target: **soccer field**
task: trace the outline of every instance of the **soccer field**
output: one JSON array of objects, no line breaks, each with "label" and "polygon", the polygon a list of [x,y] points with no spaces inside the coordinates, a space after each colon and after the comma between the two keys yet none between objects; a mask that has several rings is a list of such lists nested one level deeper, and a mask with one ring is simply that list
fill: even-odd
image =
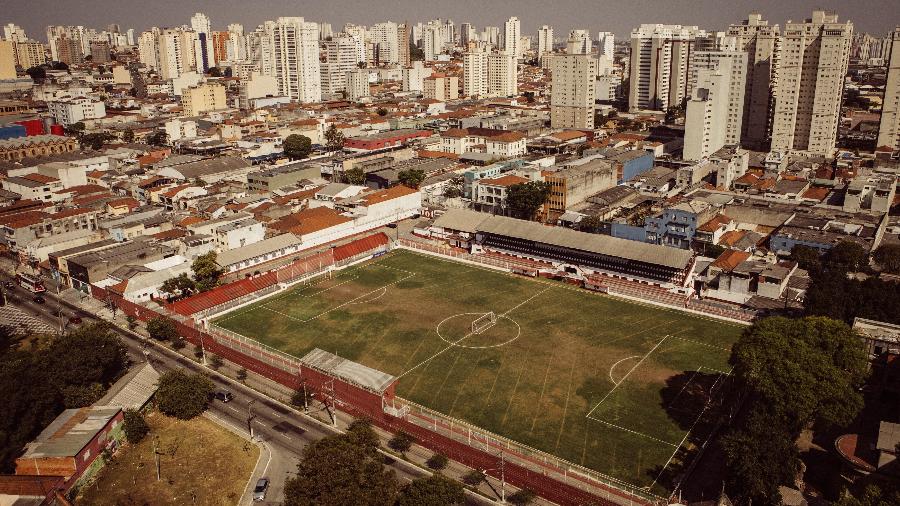
[{"label": "soccer field", "polygon": [[[727,372],[730,349],[743,327],[601,295],[559,283],[516,276],[397,249],[387,255],[271,297],[218,318],[214,323],[299,357],[317,347],[399,377],[398,396],[581,465],[640,486],[654,486],[667,467],[679,465],[677,450],[692,439],[686,437],[701,411],[707,391]],[[475,334],[471,322],[493,311],[497,323]]]}]

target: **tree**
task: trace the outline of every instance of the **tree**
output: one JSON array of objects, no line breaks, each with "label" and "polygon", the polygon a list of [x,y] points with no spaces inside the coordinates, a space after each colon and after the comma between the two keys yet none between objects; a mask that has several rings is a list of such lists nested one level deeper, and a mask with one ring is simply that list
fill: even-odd
[{"label": "tree", "polygon": [[151,338],[160,341],[176,341],[179,337],[175,321],[170,318],[162,316],[158,316],[147,322],[147,331]]},{"label": "tree", "polygon": [[388,447],[404,455],[411,447],[415,440],[410,434],[400,431],[391,438],[388,443]]},{"label": "tree", "polygon": [[431,469],[437,471],[443,470],[448,466],[449,460],[447,456],[440,453],[435,453],[426,461],[426,465]]},{"label": "tree", "polygon": [[134,142],[135,136],[134,131],[131,129],[127,129],[122,133],[122,138],[123,142],[127,143],[131,143]]},{"label": "tree", "polygon": [[218,355],[215,354],[211,356],[209,364],[212,369],[217,370],[220,368],[224,365],[224,360]]},{"label": "tree", "polygon": [[307,407],[312,401],[312,393],[302,388],[295,390],[292,396],[290,402],[291,405],[297,408],[303,408]]},{"label": "tree", "polygon": [[532,502],[536,495],[534,492],[528,489],[521,489],[507,497],[507,501],[512,504],[516,506],[525,506]]},{"label": "tree", "polygon": [[423,48],[420,48],[413,43],[410,43],[410,47],[409,51],[410,55],[410,61],[424,61],[425,56]]},{"label": "tree", "polygon": [[236,376],[238,380],[239,381],[243,382],[247,379],[248,375],[246,368],[242,368],[240,369],[239,369]]},{"label": "tree", "polygon": [[292,160],[298,160],[308,158],[312,150],[311,138],[297,134],[291,134],[283,141],[283,148],[284,154]]},{"label": "tree", "polygon": [[186,344],[184,340],[180,338],[176,338],[172,340],[170,344],[173,350],[178,351],[179,351],[186,347]]},{"label": "tree", "polygon": [[393,471],[385,469],[376,449],[371,442],[373,438],[377,441],[377,437],[367,424],[361,423],[348,428],[348,433],[326,437],[311,444],[305,448],[295,476],[286,482],[284,505],[289,506],[310,505],[334,506],[350,504],[385,506],[394,504],[399,486]]},{"label": "tree", "polygon": [[461,484],[440,474],[435,474],[427,477],[414,480],[402,489],[401,493],[396,503],[397,506],[425,506],[438,505],[442,506],[461,505],[465,503],[465,493]]},{"label": "tree", "polygon": [[797,245],[792,248],[789,259],[798,263],[799,267],[810,272],[817,272],[821,267],[821,255],[818,249],[802,245]]},{"label": "tree", "polygon": [[64,132],[68,135],[75,136],[80,138],[84,133],[86,126],[84,122],[79,121],[64,127]]},{"label": "tree", "polygon": [[168,135],[165,130],[159,129],[147,136],[146,140],[147,144],[154,146],[162,147],[167,146],[168,142]]},{"label": "tree", "polygon": [[114,138],[110,133],[100,132],[102,133],[93,133],[85,134],[80,137],[80,144],[83,149],[90,149],[96,151],[102,149],[105,143]]},{"label": "tree", "polygon": [[45,80],[47,75],[46,68],[39,66],[31,67],[24,72],[36,82],[41,82]]},{"label": "tree", "polygon": [[887,244],[884,244],[877,249],[874,254],[873,257],[876,263],[881,267],[883,271],[892,274],[900,274],[900,245],[891,243]]},{"label": "tree", "polygon": [[537,212],[550,195],[550,187],[549,183],[542,181],[531,181],[513,185],[508,188],[506,205],[512,215],[521,219],[532,220]]},{"label": "tree", "polygon": [[841,241],[826,252],[824,256],[824,260],[827,269],[839,273],[843,273],[856,272],[868,266],[869,261],[868,254],[864,248],[856,242],[848,241]]},{"label": "tree", "polygon": [[208,70],[207,74],[211,77],[219,78],[223,77],[223,74],[221,69],[217,67],[212,67]]},{"label": "tree", "polygon": [[218,285],[218,278],[224,272],[216,262],[216,254],[214,251],[197,257],[192,264],[191,268],[194,274],[194,278],[196,290],[200,292],[208,291]]},{"label": "tree", "polygon": [[355,167],[348,170],[342,172],[342,181],[347,184],[360,185],[365,184],[365,172],[361,168]]},{"label": "tree", "polygon": [[61,71],[65,71],[69,70],[69,65],[63,62],[52,62],[51,65],[51,69],[54,70]]},{"label": "tree", "polygon": [[185,273],[183,273],[178,276],[168,279],[162,284],[161,289],[163,292],[177,296],[183,296],[191,294],[196,288],[196,283]]},{"label": "tree", "polygon": [[383,107],[379,107],[376,111],[377,115],[382,117],[387,116],[388,112],[388,110],[387,109]]},{"label": "tree", "polygon": [[150,429],[143,415],[139,410],[131,409],[124,410],[124,432],[129,443],[135,444],[139,442],[149,433]]},{"label": "tree", "polygon": [[417,190],[426,177],[425,172],[421,169],[412,168],[398,172],[398,178],[401,184]]},{"label": "tree", "polygon": [[133,315],[127,315],[126,317],[127,325],[129,329],[129,330],[133,330],[136,328],[137,324],[137,318]]},{"label": "tree", "polygon": [[155,395],[158,408],[166,415],[185,420],[193,418],[202,413],[207,407],[209,397],[213,390],[213,383],[207,376],[200,374],[189,374],[182,370],[177,369],[161,374],[158,384],[158,389]]},{"label": "tree", "polygon": [[596,233],[603,223],[603,220],[599,216],[595,215],[585,216],[581,221],[578,222],[578,229],[585,232]]},{"label": "tree", "polygon": [[480,470],[473,469],[465,474],[462,478],[463,482],[467,485],[472,487],[476,487],[482,483],[485,479],[484,475]]},{"label": "tree", "polygon": [[326,146],[328,150],[332,152],[342,149],[345,140],[342,132],[332,123],[325,132]]}]

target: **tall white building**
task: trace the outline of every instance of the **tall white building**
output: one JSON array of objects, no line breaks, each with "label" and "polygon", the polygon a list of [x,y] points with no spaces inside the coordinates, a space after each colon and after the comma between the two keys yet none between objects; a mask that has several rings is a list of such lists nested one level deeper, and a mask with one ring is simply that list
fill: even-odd
[{"label": "tall white building", "polygon": [[553,51],[554,29],[547,25],[543,25],[538,31],[538,48],[537,52],[538,60],[540,60],[544,55]]},{"label": "tall white building", "polygon": [[356,51],[355,41],[351,37],[339,36],[329,41],[324,41],[325,62],[321,63],[321,70],[322,92],[323,97],[329,97],[339,93],[347,91],[347,74],[357,68]]},{"label": "tall white building", "polygon": [[501,48],[508,54],[510,54],[520,59],[523,53],[521,45],[521,25],[519,19],[516,17],[511,17],[503,24],[503,32],[501,38]]},{"label": "tall white building", "polygon": [[177,78],[183,74],[196,68],[195,51],[195,35],[192,31],[177,29],[165,29],[160,32],[157,38],[157,55],[159,66],[158,71],[162,79],[167,80]]},{"label": "tall white building", "polygon": [[629,111],[647,110],[665,111],[671,107],[679,106],[688,96],[688,81],[689,61],[697,35],[706,35],[695,26],[645,24],[631,32],[631,43]]},{"label": "tall white building", "polygon": [[157,46],[160,29],[155,27],[150,30],[142,32],[139,37],[137,43],[139,60],[146,66],[151,69],[158,70],[160,66]]},{"label": "tall white building", "polygon": [[878,147],[888,146],[893,150],[900,150],[900,26],[892,34],[892,39],[890,55],[888,62],[888,70],[879,131],[877,143]]},{"label": "tall white building", "polygon": [[404,68],[402,71],[402,91],[420,92],[424,92],[424,79],[432,74],[432,69],[428,67],[425,67],[422,61],[413,61],[410,68]]},{"label": "tall white building", "polygon": [[698,161],[704,159],[721,148],[726,144],[726,126],[728,114],[731,66],[730,60],[722,60],[714,71],[707,68],[699,69],[696,73],[697,82],[693,89],[692,95],[686,106],[685,134],[684,139],[683,160]]},{"label": "tall white building", "polygon": [[779,58],[781,42],[779,25],[770,25],[757,13],[751,13],[742,24],[731,25],[727,31],[728,35],[735,37],[737,50],[746,52],[748,56],[741,143],[749,148],[765,151],[770,147],[772,119],[774,109],[774,88],[777,83]]},{"label": "tall white building", "polygon": [[570,32],[567,42],[567,53],[572,54],[589,54],[592,50],[592,42],[590,34],[587,30],[575,29]]},{"label": "tall white building", "polygon": [[194,43],[195,67],[198,72],[205,72],[216,65],[213,48],[211,23],[209,17],[202,13],[196,13],[191,18],[191,27],[195,35]]},{"label": "tall white building", "polygon": [[274,21],[267,21],[259,26],[252,32],[248,33],[246,37],[247,43],[247,60],[254,65],[260,74],[266,76],[275,77],[275,49],[274,34],[276,25]]},{"label": "tall white building", "polygon": [[28,41],[26,33],[21,27],[12,23],[9,23],[3,27],[3,39],[9,41],[16,43],[23,43]]},{"label": "tall white building", "polygon": [[587,54],[567,54],[563,55],[554,55],[550,62],[552,75],[551,88],[551,127],[557,129],[569,128],[580,129],[593,129],[594,125],[595,87],[595,81],[597,74],[597,59]]},{"label": "tall white building", "polygon": [[366,42],[369,37],[368,30],[363,26],[351,24],[348,23],[344,25],[343,33],[354,40],[356,46],[357,62],[366,62],[367,60]]},{"label": "tall white building", "polygon": [[510,97],[518,94],[517,79],[517,60],[514,55],[503,52],[499,53],[489,53],[484,50],[478,50],[463,54],[463,92],[464,96],[481,98],[492,97]]},{"label": "tall white building", "polygon": [[485,26],[479,38],[480,41],[488,44],[494,47],[501,47],[500,36],[501,31],[499,27],[491,26]]},{"label": "tall white building", "polygon": [[615,37],[612,32],[598,32],[598,57],[607,56],[611,59],[614,55],[614,47]]},{"label": "tall white building", "polygon": [[474,26],[470,23],[462,23],[460,26],[460,45],[464,48],[466,48],[470,42],[474,42],[477,41],[477,35]]},{"label": "tall white building", "polygon": [[814,11],[812,17],[804,22],[788,22],[784,29],[775,95],[775,107],[773,119],[771,150],[782,152],[794,151],[825,155],[832,155],[836,143],[845,78],[848,68],[853,26],[850,22],[840,23],[836,14],[824,11]]},{"label": "tall white building", "polygon": [[370,95],[369,82],[369,70],[357,68],[346,73],[346,90],[347,100],[353,101],[357,101]]},{"label": "tall white building", "polygon": [[740,51],[699,51],[692,54],[689,87],[692,92],[701,81],[701,74],[705,71],[712,71],[719,70],[728,74],[728,95],[724,99],[727,103],[725,114],[722,118],[716,118],[719,127],[724,129],[724,144],[740,145],[744,110],[744,96],[746,87],[747,69],[747,53]]},{"label": "tall white building", "polygon": [[280,17],[275,21],[273,33],[275,76],[278,81],[281,94],[299,102],[316,102],[321,100],[322,94],[320,75],[318,36],[318,23],[304,21],[303,17]]},{"label": "tall white building", "polygon": [[400,54],[398,24],[393,22],[384,22],[373,25],[370,30],[370,34],[373,42],[377,45],[377,50],[378,62],[382,64],[397,64],[400,60]]}]

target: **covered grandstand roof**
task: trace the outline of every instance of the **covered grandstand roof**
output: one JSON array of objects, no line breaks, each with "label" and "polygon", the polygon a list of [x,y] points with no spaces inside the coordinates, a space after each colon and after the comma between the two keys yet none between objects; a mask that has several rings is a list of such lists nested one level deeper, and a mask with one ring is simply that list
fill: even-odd
[{"label": "covered grandstand roof", "polygon": [[169,307],[172,311],[185,316],[190,316],[194,314],[211,308],[232,300],[255,292],[273,285],[277,282],[277,275],[274,271],[263,275],[252,278],[247,278],[214,288],[206,292],[199,293],[173,303]]},{"label": "covered grandstand roof", "polygon": [[390,385],[396,381],[396,377],[341,357],[315,347],[300,360],[303,364],[331,375],[345,381],[382,394]]},{"label": "covered grandstand roof", "polygon": [[692,259],[692,251],[617,238],[609,236],[580,232],[561,227],[551,227],[528,221],[500,216],[491,216],[481,221],[475,228],[478,232],[517,238],[572,249],[677,269],[685,269]]},{"label": "covered grandstand roof", "polygon": [[390,239],[383,233],[377,233],[334,248],[333,253],[334,260],[338,262],[375,249],[388,244]]},{"label": "covered grandstand roof", "polygon": [[458,231],[470,233],[475,233],[478,226],[485,220],[493,216],[487,213],[463,209],[453,208],[448,210],[442,215],[435,220],[433,226]]}]

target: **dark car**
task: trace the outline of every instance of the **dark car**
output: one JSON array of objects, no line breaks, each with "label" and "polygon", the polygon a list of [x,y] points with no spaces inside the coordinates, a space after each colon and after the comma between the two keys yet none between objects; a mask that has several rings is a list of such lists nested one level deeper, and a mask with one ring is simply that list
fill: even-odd
[{"label": "dark car", "polygon": [[43,304],[45,303],[45,299],[42,296],[38,295],[36,296],[34,296],[32,300],[36,303],[39,304]]},{"label": "dark car", "polygon": [[388,223],[386,226],[386,227],[394,229],[395,228],[397,228],[397,224],[395,223]]},{"label": "dark car", "polygon": [[232,393],[224,390],[220,390],[212,393],[211,397],[224,403],[230,402],[234,398]]},{"label": "dark car", "polygon": [[254,489],[253,496],[253,501],[263,501],[265,498],[267,490],[269,486],[269,480],[266,476],[258,480]]},{"label": "dark car", "polygon": [[10,281],[5,281],[3,284],[4,287],[8,289],[10,289],[14,287],[14,283],[13,283]]}]

